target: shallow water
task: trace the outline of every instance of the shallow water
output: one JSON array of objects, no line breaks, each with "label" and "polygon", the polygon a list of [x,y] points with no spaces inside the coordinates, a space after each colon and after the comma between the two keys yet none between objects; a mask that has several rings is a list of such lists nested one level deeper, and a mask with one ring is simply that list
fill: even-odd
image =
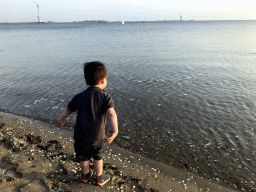
[{"label": "shallow water", "polygon": [[[255,27],[256,21],[204,21],[198,22],[126,22],[124,26],[119,23],[95,23],[23,24],[0,24],[0,110],[6,111],[39,119],[53,124],[60,113],[74,95],[86,88],[83,78],[82,62],[97,60],[105,62],[108,69],[108,84],[105,90],[113,96],[118,117],[120,133],[115,142],[119,146],[176,167],[187,169],[208,178],[227,182],[240,190],[244,189],[248,191],[255,186],[256,165],[254,160],[256,146],[255,135],[255,94],[256,68],[255,61],[256,53],[255,49],[256,43]],[[75,120],[75,113],[66,122],[67,128],[71,130]]]}]

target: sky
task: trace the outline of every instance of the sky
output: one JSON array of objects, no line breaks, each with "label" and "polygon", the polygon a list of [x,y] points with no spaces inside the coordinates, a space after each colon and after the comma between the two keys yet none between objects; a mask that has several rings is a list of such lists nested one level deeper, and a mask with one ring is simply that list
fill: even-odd
[{"label": "sky", "polygon": [[181,14],[184,21],[185,20],[252,20],[256,19],[256,1],[252,0],[216,0],[212,1],[202,0],[176,0],[174,1],[166,0],[90,0],[0,0],[0,23],[5,22],[33,22],[38,21],[38,14],[37,5],[39,5],[40,15],[40,20],[43,22],[51,21],[60,22],[66,22],[90,20],[124,21],[145,21],[168,20],[179,20]]}]

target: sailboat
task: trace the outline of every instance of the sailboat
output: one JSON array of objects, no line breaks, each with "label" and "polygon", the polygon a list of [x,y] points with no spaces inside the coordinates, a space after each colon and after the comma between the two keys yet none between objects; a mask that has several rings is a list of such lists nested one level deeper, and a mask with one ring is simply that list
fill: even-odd
[{"label": "sailboat", "polygon": [[121,24],[124,25],[124,21],[122,21]]}]

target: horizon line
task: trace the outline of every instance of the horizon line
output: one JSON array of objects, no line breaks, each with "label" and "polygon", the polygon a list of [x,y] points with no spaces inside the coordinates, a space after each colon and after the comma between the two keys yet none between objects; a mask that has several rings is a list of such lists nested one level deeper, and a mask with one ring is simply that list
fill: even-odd
[{"label": "horizon line", "polygon": [[221,20],[219,19],[213,20],[215,19],[207,20],[195,20],[192,19],[188,20],[181,20],[183,21],[177,20],[139,20],[135,21],[129,20],[128,21],[122,20],[111,21],[105,20],[90,20],[72,21],[54,21],[36,22],[29,21],[25,22],[0,22],[0,24],[17,24],[40,23],[68,23],[85,22],[117,22],[123,22],[121,21],[130,22],[162,22],[175,21],[179,22],[196,21],[255,21],[256,19],[225,19]]}]

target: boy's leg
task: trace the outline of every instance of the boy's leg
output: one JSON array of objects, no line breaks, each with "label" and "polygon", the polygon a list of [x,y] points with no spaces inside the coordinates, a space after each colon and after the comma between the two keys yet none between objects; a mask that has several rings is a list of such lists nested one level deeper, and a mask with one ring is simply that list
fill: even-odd
[{"label": "boy's leg", "polygon": [[90,178],[91,178],[93,174],[93,170],[90,170],[89,165],[91,157],[90,150],[90,143],[86,141],[82,140],[75,140],[74,146],[76,154],[76,159],[80,161],[80,166],[82,171],[82,175],[81,182],[84,183],[88,182]]},{"label": "boy's leg", "polygon": [[81,182],[84,183],[88,182],[91,177],[92,177],[93,173],[93,172],[91,169],[90,171],[89,164],[90,161],[80,161],[80,163],[82,171],[82,175]]},{"label": "boy's leg", "polygon": [[82,171],[84,174],[88,173],[89,169],[89,165],[90,161],[80,161],[80,164]]},{"label": "boy's leg", "polygon": [[94,149],[92,156],[94,159],[94,169],[96,173],[96,185],[98,186],[102,186],[110,180],[110,175],[103,173],[103,155],[104,149],[103,151],[104,140],[96,142],[92,145]]},{"label": "boy's leg", "polygon": [[94,168],[97,176],[100,176],[103,172],[103,160],[94,160]]},{"label": "boy's leg", "polygon": [[97,177],[96,175],[96,186],[102,186],[107,183],[110,179],[111,178],[109,174],[103,173],[103,161],[101,160],[95,160],[94,164]]}]

